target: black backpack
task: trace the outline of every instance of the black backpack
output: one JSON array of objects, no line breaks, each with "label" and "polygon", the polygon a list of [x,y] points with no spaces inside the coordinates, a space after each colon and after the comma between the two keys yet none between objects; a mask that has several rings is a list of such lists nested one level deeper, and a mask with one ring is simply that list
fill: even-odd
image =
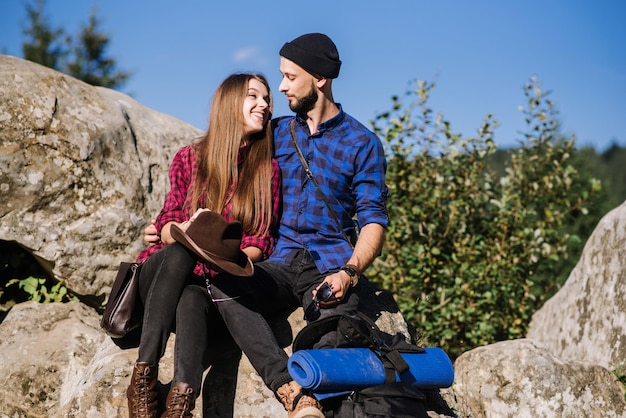
[{"label": "black backpack", "polygon": [[[400,333],[393,335],[380,330],[370,318],[360,312],[354,316],[340,315],[324,318],[311,323],[301,330],[294,340],[293,351],[304,349],[321,348],[369,348],[377,355],[385,367],[386,375],[386,383],[353,391],[349,395],[321,400],[325,416],[329,418],[429,418],[426,409],[426,395],[410,383],[396,382],[396,373],[401,374],[410,368],[400,353],[405,352],[420,353],[425,352],[423,348],[406,342],[404,336]],[[326,342],[326,346],[318,346],[322,336]],[[336,337],[328,338],[328,334],[335,334]]]},{"label": "black backpack", "polygon": [[401,382],[391,382],[385,384],[368,387],[352,393],[346,397],[338,400],[330,400],[322,401],[325,417],[331,418],[428,418],[426,407],[426,395],[410,384]]}]

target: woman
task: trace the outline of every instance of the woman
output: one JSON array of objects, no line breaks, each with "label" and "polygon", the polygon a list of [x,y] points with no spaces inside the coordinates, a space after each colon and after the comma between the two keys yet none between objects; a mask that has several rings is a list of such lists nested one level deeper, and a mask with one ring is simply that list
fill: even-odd
[{"label": "woman", "polygon": [[146,248],[137,258],[138,263],[144,261],[140,276],[140,295],[144,305],[144,316],[138,355],[127,392],[130,418],[156,417],[158,363],[164,352],[174,320],[177,334],[174,364],[174,375],[162,417],[168,417],[170,413],[190,417],[200,390],[203,368],[203,356],[208,346],[209,337],[221,321],[208,294],[205,279],[215,274],[210,265],[199,262],[197,256],[175,240],[172,235],[173,224],[185,230],[203,209],[221,213],[227,222],[238,221],[243,227],[240,249],[253,261],[258,261],[268,256],[273,249],[275,228],[277,224],[280,187],[279,165],[271,158],[272,142],[270,120],[272,107],[270,90],[266,78],[257,74],[234,74],[225,79],[214,94],[207,132],[197,143],[183,147],[175,156],[169,171],[171,186],[163,207],[155,222],[159,242]]}]

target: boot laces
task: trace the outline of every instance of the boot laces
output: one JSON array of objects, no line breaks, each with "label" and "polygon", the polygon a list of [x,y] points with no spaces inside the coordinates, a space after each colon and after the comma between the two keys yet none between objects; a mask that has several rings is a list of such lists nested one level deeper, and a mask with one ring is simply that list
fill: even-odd
[{"label": "boot laces", "polygon": [[314,407],[319,409],[320,407],[318,401],[314,398],[308,395],[303,395],[299,400],[294,410],[298,410],[302,409],[306,407]]},{"label": "boot laces", "polygon": [[150,388],[150,384],[151,378],[149,370],[147,368],[143,374],[137,374],[134,387],[134,393],[136,401],[133,408],[137,414],[144,413],[148,413],[152,409],[151,406],[153,392]]},{"label": "boot laces", "polygon": [[181,392],[176,387],[171,395],[172,395],[171,401],[168,405],[165,417],[168,418],[177,418],[192,417],[190,410],[191,403],[192,389],[188,387],[185,391]]},{"label": "boot laces", "polygon": [[293,380],[292,382],[282,385],[277,391],[277,395],[287,411],[290,412],[294,410],[294,402],[300,393],[301,389]]}]

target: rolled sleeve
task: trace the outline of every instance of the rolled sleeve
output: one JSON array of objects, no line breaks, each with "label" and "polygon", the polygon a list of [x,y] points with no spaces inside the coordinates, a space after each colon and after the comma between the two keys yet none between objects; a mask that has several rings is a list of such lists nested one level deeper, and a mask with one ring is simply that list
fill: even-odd
[{"label": "rolled sleeve", "polygon": [[370,223],[376,223],[386,228],[389,224],[387,209],[388,188],[385,182],[386,174],[386,162],[382,145],[379,141],[369,141],[358,153],[355,163],[356,167],[353,182],[353,195],[355,203],[356,219],[360,227]]}]

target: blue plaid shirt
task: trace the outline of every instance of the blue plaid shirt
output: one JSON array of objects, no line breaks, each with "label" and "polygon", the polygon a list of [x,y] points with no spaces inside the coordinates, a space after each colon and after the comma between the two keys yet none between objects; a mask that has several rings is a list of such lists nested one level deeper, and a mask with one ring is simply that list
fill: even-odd
[{"label": "blue plaid shirt", "polygon": [[[295,130],[298,143],[322,192],[346,231],[354,227],[354,216],[361,227],[369,223],[377,223],[387,228],[388,222],[386,206],[388,191],[385,183],[386,161],[381,141],[376,135],[348,114],[338,105],[341,112],[333,118],[319,125],[317,133],[311,136],[306,121],[296,116]],[[321,273],[343,266],[351,256],[352,250],[340,231],[314,185],[307,177],[291,138],[290,125],[293,115],[274,119],[274,133],[275,155],[282,173],[282,215],[275,249],[269,259],[289,264],[298,250],[304,249],[310,253]]]}]

